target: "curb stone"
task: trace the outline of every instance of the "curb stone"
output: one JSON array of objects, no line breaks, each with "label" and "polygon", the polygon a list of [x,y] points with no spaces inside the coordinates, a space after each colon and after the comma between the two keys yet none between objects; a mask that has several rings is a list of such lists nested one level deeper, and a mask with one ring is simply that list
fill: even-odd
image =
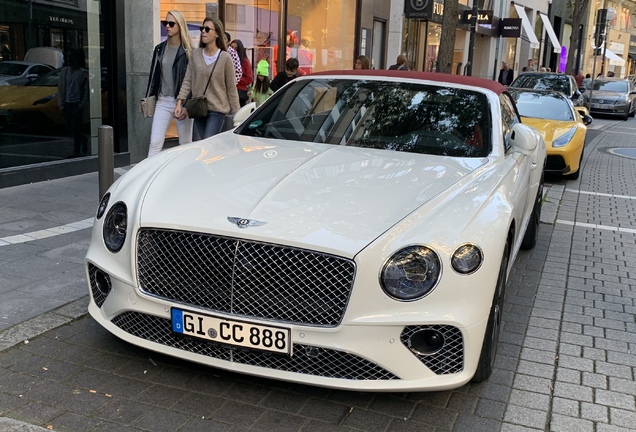
[{"label": "curb stone", "polygon": [[[19,344],[44,333],[66,324],[83,316],[87,313],[88,303],[88,295],[51,311],[9,328],[0,333],[0,352]],[[5,431],[2,424],[0,422],[0,431]]]},{"label": "curb stone", "polygon": [[48,431],[48,429],[38,426],[33,425],[5,417],[0,417],[0,430],[4,432],[44,432]]}]

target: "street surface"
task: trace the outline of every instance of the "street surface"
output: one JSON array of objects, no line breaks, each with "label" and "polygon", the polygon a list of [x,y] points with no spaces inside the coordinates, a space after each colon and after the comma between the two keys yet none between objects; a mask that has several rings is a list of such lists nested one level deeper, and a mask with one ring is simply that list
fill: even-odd
[{"label": "street surface", "polygon": [[124,343],[100,327],[85,313],[88,302],[83,260],[89,241],[91,220],[98,202],[98,173],[0,190],[0,371],[0,431],[117,431],[367,431],[390,432],[424,431],[517,432],[539,431],[614,432],[636,430],[636,153],[636,120],[595,119],[589,129],[582,174],[575,182],[548,177],[539,240],[535,250],[519,253],[509,280],[496,370],[488,381],[449,391],[425,393],[367,393],[339,391],[250,377],[178,360]]}]

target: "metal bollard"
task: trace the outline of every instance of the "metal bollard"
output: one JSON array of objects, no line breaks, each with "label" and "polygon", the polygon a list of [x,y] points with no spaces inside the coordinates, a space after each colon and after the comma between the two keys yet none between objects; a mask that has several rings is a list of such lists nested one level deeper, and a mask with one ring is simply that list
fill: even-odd
[{"label": "metal bollard", "polygon": [[114,138],[112,126],[103,125],[99,127],[98,138],[98,153],[99,175],[99,198],[100,200],[114,181]]}]

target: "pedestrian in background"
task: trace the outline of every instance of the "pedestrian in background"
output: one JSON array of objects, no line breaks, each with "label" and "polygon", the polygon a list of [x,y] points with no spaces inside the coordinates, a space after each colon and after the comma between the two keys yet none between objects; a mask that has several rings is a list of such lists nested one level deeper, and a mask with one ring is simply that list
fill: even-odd
[{"label": "pedestrian in background", "polygon": [[295,58],[289,58],[285,64],[285,71],[278,73],[272,81],[270,85],[270,89],[274,92],[281,88],[290,81],[294,79],[298,76],[299,61]]},{"label": "pedestrian in background", "polygon": [[498,81],[500,83],[505,86],[507,86],[512,83],[514,77],[514,73],[513,70],[508,67],[507,63],[502,61],[502,67],[499,72]]},{"label": "pedestrian in background", "polygon": [[194,119],[193,130],[193,140],[200,140],[217,134],[222,131],[225,123],[225,114],[235,114],[240,107],[236,85],[235,72],[231,56],[227,52],[226,42],[222,23],[216,19],[206,18],[200,28],[201,36],[199,47],[192,52],[174,112],[175,117],[180,118],[187,116],[187,110],[183,106],[184,101],[188,98],[191,93],[193,97],[205,96],[207,106],[207,116]]},{"label": "pedestrian in background", "polygon": [[408,70],[407,66],[406,65],[406,58],[403,54],[399,54],[401,55],[398,55],[396,60],[396,64],[392,65],[387,69],[391,70]]},{"label": "pedestrian in background", "polygon": [[370,62],[369,58],[363,55],[359,55],[361,56],[356,57],[354,64],[354,70],[366,70],[370,69]]},{"label": "pedestrian in background", "polygon": [[224,32],[225,40],[225,44],[227,48],[227,52],[230,54],[235,71],[235,76],[237,84],[242,76],[243,70],[242,72],[241,60],[238,54],[235,49],[231,46],[230,42],[231,40],[231,36],[228,32]]},{"label": "pedestrian in background", "polygon": [[257,66],[257,77],[253,85],[248,90],[248,94],[251,102],[256,102],[257,106],[263,103],[273,92],[270,87],[269,72],[269,63],[265,60],[260,60]]},{"label": "pedestrian in background", "polygon": [[[166,13],[166,18],[161,23],[165,28],[167,39],[163,42],[155,46],[152,60],[147,92],[148,95],[158,97],[153,117],[148,155],[150,157],[160,152],[164,146],[166,132],[173,120],[177,100],[186,72],[193,47],[185,19],[182,13],[176,10],[171,10]],[[178,136],[180,145],[192,142],[193,126],[193,120],[186,117],[176,119]]]},{"label": "pedestrian in background", "polygon": [[239,97],[239,102],[241,107],[245,106],[249,98],[247,92],[248,87],[253,83],[253,75],[251,61],[248,59],[244,45],[241,40],[236,39],[230,43],[237,53],[241,62],[242,75],[237,84],[237,88]]},{"label": "pedestrian in background", "polygon": [[582,83],[585,78],[585,76],[583,75],[581,70],[578,70],[577,74],[573,76],[577,84],[578,88],[580,88],[582,87]]},{"label": "pedestrian in background", "polygon": [[88,138],[90,111],[90,99],[89,76],[86,68],[84,51],[80,49],[74,49],[70,51],[68,58],[68,65],[61,70],[58,82],[58,90],[57,95],[58,105],[64,116],[67,135],[73,138],[73,153],[67,157],[72,158],[79,157],[88,153]]}]

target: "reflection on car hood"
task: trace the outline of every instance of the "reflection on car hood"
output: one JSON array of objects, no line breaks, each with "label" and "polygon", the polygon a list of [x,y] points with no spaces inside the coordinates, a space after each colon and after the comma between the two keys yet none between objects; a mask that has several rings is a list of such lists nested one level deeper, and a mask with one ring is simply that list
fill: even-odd
[{"label": "reflection on car hood", "polygon": [[[603,98],[607,99],[611,99],[624,98],[626,95],[626,93],[608,91],[594,90],[592,96],[595,99]],[[588,95],[589,97],[589,92]]]},{"label": "reflection on car hood", "polygon": [[[485,159],[462,159],[328,145],[244,137],[233,134],[224,134],[187,147],[161,170],[146,192],[140,217],[141,225],[210,232],[231,236],[243,235],[259,240],[277,242],[352,256],[408,214],[451,186],[484,163]],[[258,227],[240,228],[227,218],[245,218],[265,223]]]},{"label": "reflection on car hood", "polygon": [[542,135],[547,146],[550,146],[553,140],[563,135],[571,130],[573,126],[581,125],[581,123],[573,121],[564,121],[550,120],[539,118],[523,117],[522,122],[538,130]]}]

